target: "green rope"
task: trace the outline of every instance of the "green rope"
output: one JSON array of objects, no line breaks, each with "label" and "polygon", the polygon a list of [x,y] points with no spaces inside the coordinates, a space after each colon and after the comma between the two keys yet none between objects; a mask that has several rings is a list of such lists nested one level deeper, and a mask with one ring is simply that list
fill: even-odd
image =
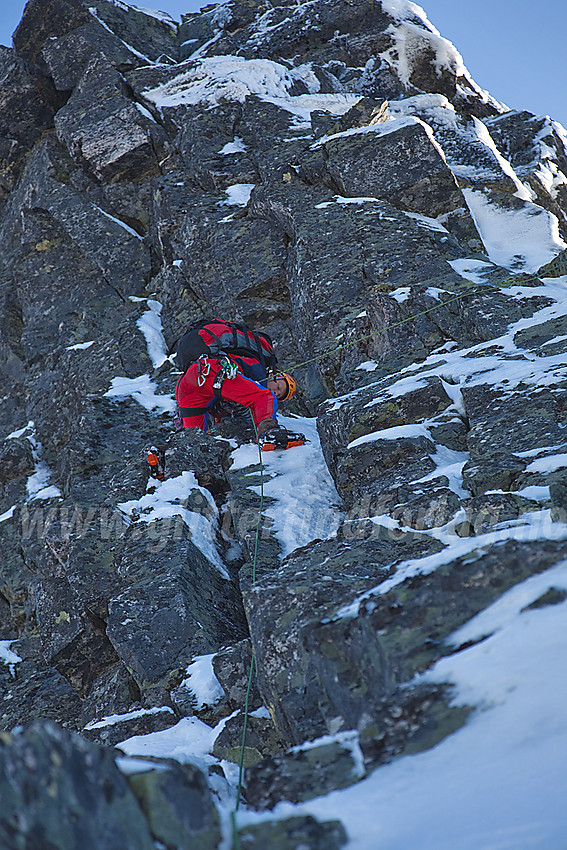
[{"label": "green rope", "polygon": [[[508,282],[518,280],[516,275],[505,279],[498,285],[488,283],[478,284],[472,281],[466,281],[466,287],[475,287],[452,297],[433,306],[375,331],[344,343],[311,358],[288,367],[290,372],[296,369],[317,361],[356,344],[373,338],[419,318],[468,296],[480,293],[488,288],[498,291]],[[524,284],[531,280],[540,280],[536,275],[530,275]]]},{"label": "green rope", "polygon": [[[499,286],[490,283],[478,284],[472,281],[465,281],[469,291],[463,292],[422,311],[400,320],[374,332],[349,341],[309,359],[295,364],[290,370],[305,366],[360,342],[368,340],[408,323],[470,295],[480,293],[488,288],[499,291],[501,287],[510,281],[518,280],[516,276],[501,281]],[[239,762],[239,774],[235,807],[231,814],[234,850],[242,850],[236,821],[236,815],[240,806],[243,782],[245,749],[249,714],[249,703],[255,662],[253,650],[252,655],[246,693],[244,711],[244,723]],[[256,582],[256,575],[259,541],[264,499],[264,468],[261,448],[258,444],[260,467],[260,503],[256,525],[253,557],[252,584]],[[258,440],[258,431],[251,412],[257,442]],[[539,280],[536,275],[531,275],[528,280]]]},{"label": "green rope", "polygon": [[254,654],[252,653],[248,682],[245,701],[244,716],[244,724],[239,765],[239,778],[237,790],[237,797],[235,811],[238,811],[240,804],[243,778],[243,774],[245,747],[249,713],[249,700],[253,678],[254,662]]},{"label": "green rope", "polygon": [[[236,821],[236,814],[240,806],[243,781],[246,738],[249,716],[249,704],[255,660],[253,648],[246,692],[244,711],[244,722],[239,762],[239,773],[235,808],[231,814],[233,837],[233,850],[240,850],[240,841]],[[260,502],[256,524],[252,571],[252,585],[256,580],[259,541],[264,501],[264,468],[261,448],[258,442],[258,433],[255,421],[251,411],[251,416],[258,445],[260,468]]]},{"label": "green rope", "polygon": [[264,469],[262,451],[258,441],[259,437],[257,428],[251,411],[250,411],[256,439],[258,447],[259,460],[260,466],[260,502],[256,526],[255,537],[253,561],[252,579],[252,583],[255,583],[256,579],[256,573],[258,554],[259,537],[262,520],[262,516],[264,499]]}]

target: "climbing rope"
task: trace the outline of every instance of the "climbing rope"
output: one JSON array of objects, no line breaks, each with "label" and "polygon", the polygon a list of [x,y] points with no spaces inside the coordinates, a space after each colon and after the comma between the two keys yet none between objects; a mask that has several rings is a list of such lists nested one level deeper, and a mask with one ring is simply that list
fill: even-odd
[{"label": "climbing rope", "polygon": [[[239,772],[235,807],[231,814],[233,838],[233,850],[240,850],[241,846],[236,821],[236,815],[240,806],[243,782],[245,749],[249,714],[249,704],[255,661],[253,647],[244,706],[244,722],[239,761]],[[258,448],[260,467],[260,501],[256,525],[252,569],[252,585],[256,580],[256,575],[260,532],[261,528],[264,498],[264,467],[262,453],[258,438],[258,431],[252,413],[250,411]]]},{"label": "climbing rope", "polygon": [[[465,279],[465,286],[474,288],[460,293],[447,300],[441,301],[433,306],[365,335],[358,337],[327,350],[313,357],[290,366],[289,371],[308,365],[356,344],[370,339],[399,327],[466,297],[479,293],[488,289],[499,291],[507,282],[517,281],[518,276],[511,276],[502,281],[497,285],[488,282],[481,284]],[[529,275],[522,279],[522,283],[527,284],[531,281],[540,280],[536,275]]]},{"label": "climbing rope", "polygon": [[[479,284],[472,281],[465,281],[468,291],[463,292],[424,310],[400,320],[372,333],[364,335],[327,350],[316,356],[295,364],[290,370],[305,366],[346,348],[394,329],[466,297],[491,289],[499,291],[507,283],[511,281],[517,281],[517,275],[502,280],[499,285],[489,283]],[[236,815],[240,807],[243,783],[246,739],[249,716],[249,703],[255,664],[254,653],[252,649],[252,654],[244,706],[244,722],[239,761],[239,772],[235,806],[231,814],[233,838],[233,850],[242,850],[236,820]],[[259,539],[262,520],[264,497],[264,466],[261,448],[258,443],[260,470],[260,502],[256,524],[252,570],[252,585],[256,580]],[[539,279],[535,274],[522,279],[523,284]],[[258,442],[258,432],[251,412],[257,444]]]}]

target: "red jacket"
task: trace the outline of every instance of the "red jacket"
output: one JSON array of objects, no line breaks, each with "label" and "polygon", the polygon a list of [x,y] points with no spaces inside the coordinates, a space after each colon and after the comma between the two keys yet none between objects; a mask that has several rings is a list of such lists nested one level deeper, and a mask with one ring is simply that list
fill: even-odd
[{"label": "red jacket", "polygon": [[[184,428],[197,427],[207,431],[215,412],[213,406],[218,397],[213,388],[214,379],[221,368],[218,358],[210,357],[192,364],[178,381],[175,393]],[[277,398],[267,387],[244,375],[242,370],[250,367],[253,372],[259,363],[254,358],[238,357],[229,357],[240,369],[234,378],[224,378],[220,392],[221,398],[237,403],[250,409],[257,427],[262,420],[270,418],[276,419],[278,404]],[[195,409],[194,415],[184,415],[184,409]]]}]

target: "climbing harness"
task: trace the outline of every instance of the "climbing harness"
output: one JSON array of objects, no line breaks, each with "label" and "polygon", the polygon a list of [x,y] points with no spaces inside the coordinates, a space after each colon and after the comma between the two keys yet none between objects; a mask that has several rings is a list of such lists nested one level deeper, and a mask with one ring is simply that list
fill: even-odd
[{"label": "climbing harness", "polygon": [[199,387],[202,387],[205,383],[208,376],[210,372],[211,366],[210,360],[208,359],[207,355],[202,355],[197,359],[198,369],[198,373],[197,380]]},{"label": "climbing harness", "polygon": [[[307,365],[362,341],[367,340],[398,327],[470,295],[476,294],[488,288],[499,291],[504,284],[518,278],[512,277],[501,282],[499,286],[487,283],[479,285],[472,281],[467,281],[467,286],[472,288],[434,306],[392,324],[384,328],[342,344],[332,349],[327,350],[316,356],[297,364],[290,368],[298,368]],[[233,850],[242,850],[236,821],[236,815],[240,806],[242,791],[246,738],[249,714],[249,699],[253,678],[255,659],[253,649],[249,673],[244,708],[244,723],[239,762],[239,773],[235,807],[231,814],[233,841]],[[273,440],[274,445],[270,445],[270,438],[274,436],[275,432],[268,432],[259,438],[256,426],[252,417],[257,440],[260,465],[260,502],[255,537],[252,576],[252,584],[255,584],[258,553],[258,544],[262,517],[264,497],[264,470],[262,452],[284,446],[275,446],[277,440]],[[288,437],[300,437],[304,439],[302,435],[288,434]],[[538,280],[537,276],[531,275],[529,279]]]},{"label": "climbing harness", "polygon": [[[214,402],[220,402],[222,386],[225,380],[230,380],[235,378],[239,372],[237,364],[231,361],[227,354],[221,353],[221,355],[212,359],[216,359],[220,364],[221,368],[215,376],[212,387],[215,398]],[[203,387],[211,371],[211,358],[208,355],[204,354],[197,359],[198,368],[197,381],[199,387]],[[177,406],[177,412],[180,418],[202,415],[211,411],[211,403],[205,406],[190,408]]]},{"label": "climbing harness", "polygon": [[225,380],[231,380],[235,378],[239,371],[237,365],[231,361],[224,353],[218,359],[221,366],[214,379],[212,387],[217,402],[221,400],[221,391]]},{"label": "climbing harness", "polygon": [[239,372],[237,364],[229,359],[227,355],[223,353],[218,358],[222,369],[217,374],[217,380],[221,374],[223,382],[226,379],[230,380],[235,378]]}]

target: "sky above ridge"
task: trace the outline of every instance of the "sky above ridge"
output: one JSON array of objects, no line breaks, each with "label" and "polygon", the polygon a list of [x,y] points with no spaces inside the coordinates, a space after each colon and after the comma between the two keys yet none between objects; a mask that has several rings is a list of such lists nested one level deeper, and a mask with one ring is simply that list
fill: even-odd
[{"label": "sky above ridge", "polygon": [[[563,82],[567,66],[564,42],[567,25],[567,5],[564,0],[549,0],[536,4],[531,0],[475,0],[466,4],[456,3],[452,0],[424,0],[422,5],[429,19],[444,37],[452,41],[462,55],[466,66],[477,83],[511,108],[524,109],[537,114],[547,114],[567,127],[567,92]],[[26,0],[2,0],[0,15],[0,43],[11,47],[11,35],[20,20]],[[135,5],[161,9],[179,21],[181,13],[196,11],[205,4],[205,0],[141,0]]]}]

